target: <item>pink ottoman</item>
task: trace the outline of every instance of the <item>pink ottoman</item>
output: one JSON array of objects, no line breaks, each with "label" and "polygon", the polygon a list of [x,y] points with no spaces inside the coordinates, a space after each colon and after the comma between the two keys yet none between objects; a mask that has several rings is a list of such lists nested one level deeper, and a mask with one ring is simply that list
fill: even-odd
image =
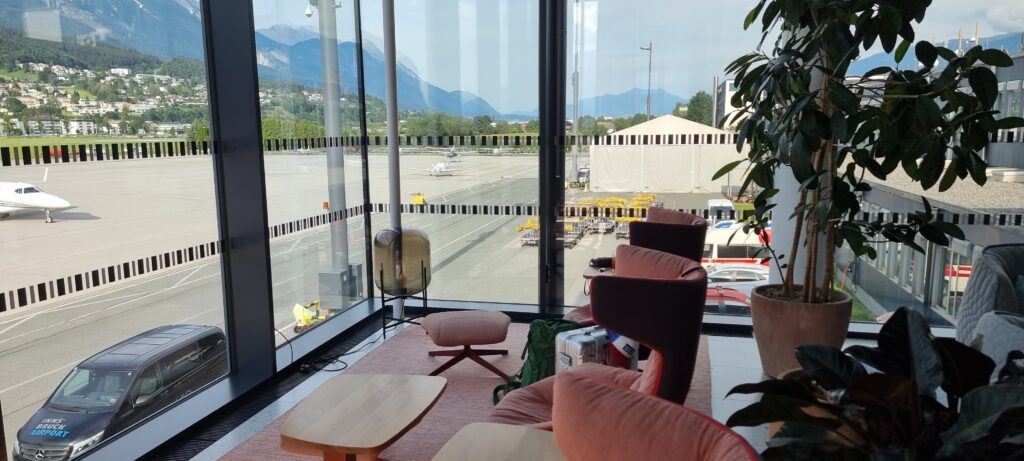
[{"label": "pink ottoman", "polygon": [[421,323],[434,344],[443,347],[463,347],[459,350],[429,351],[429,356],[453,356],[453,358],[436,369],[430,375],[438,375],[463,359],[469,358],[506,380],[510,377],[480,356],[487,355],[507,355],[508,350],[473,349],[469,346],[495,344],[505,341],[511,318],[502,312],[492,311],[451,311],[431,314],[425,317]]}]

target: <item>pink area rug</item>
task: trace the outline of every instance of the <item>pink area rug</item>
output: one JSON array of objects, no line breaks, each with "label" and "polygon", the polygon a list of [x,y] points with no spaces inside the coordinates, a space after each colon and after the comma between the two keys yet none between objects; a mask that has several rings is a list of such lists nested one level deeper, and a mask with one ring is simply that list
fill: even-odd
[{"label": "pink area rug", "polygon": [[[420,423],[380,455],[381,459],[393,461],[413,461],[430,460],[451,437],[467,424],[484,420],[493,409],[492,390],[504,381],[471,360],[465,360],[441,374],[448,379],[446,392]],[[428,357],[425,351],[437,349],[421,327],[413,326],[389,339],[382,345],[348,368],[344,373],[369,373],[428,374],[449,357]],[[284,452],[280,447],[280,428],[287,417],[287,413],[275,421],[227,454],[221,459],[238,461],[267,460],[309,460],[318,458]],[[707,414],[711,414],[711,383],[707,339],[702,336],[696,369],[686,405]],[[524,346],[529,325],[514,323],[510,327],[507,340],[501,344],[481,347],[491,349],[508,349],[510,353],[506,356],[484,357],[509,375],[518,371],[522,363],[520,356]]]}]

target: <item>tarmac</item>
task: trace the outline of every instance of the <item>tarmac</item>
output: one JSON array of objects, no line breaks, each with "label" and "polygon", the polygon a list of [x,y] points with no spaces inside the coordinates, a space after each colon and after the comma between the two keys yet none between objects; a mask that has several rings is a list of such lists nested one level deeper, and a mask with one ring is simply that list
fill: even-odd
[{"label": "tarmac", "polygon": [[[45,225],[41,212],[27,212],[0,220],[0,292],[7,290],[218,239],[212,160],[208,157],[61,164],[51,167],[43,183],[44,167],[0,168],[0,180],[30,182],[73,203],[74,209],[53,213],[58,222]],[[8,453],[16,430],[33,414],[73,366],[96,352],[139,333],[161,325],[181,323],[225,325],[219,258],[212,257],[0,314],[0,394]],[[429,235],[432,247],[432,280],[429,297],[439,299],[536,304],[538,248],[521,246],[516,226],[526,222],[526,216],[404,214],[402,226],[422,228]],[[431,204],[536,205],[538,190],[536,156],[466,156],[450,167],[463,170],[452,176],[433,177],[421,170],[443,160],[440,156],[412,155],[402,157],[402,202],[411,203],[412,192],[422,192]],[[275,320],[279,345],[293,334],[292,305],[318,299],[318,272],[329,265],[330,226],[322,226],[273,239],[270,243]],[[278,154],[265,156],[268,219],[271,225],[321,214],[328,184],[323,154]],[[586,302],[581,272],[591,258],[611,255],[619,243],[612,234],[592,234],[565,252],[566,303],[575,306]],[[369,164],[371,202],[388,203],[386,157],[371,155]],[[346,200],[350,206],[362,203],[361,164],[358,157],[345,157]],[[364,217],[348,219],[349,262],[365,264]],[[371,214],[373,233],[390,225],[388,213]]]}]

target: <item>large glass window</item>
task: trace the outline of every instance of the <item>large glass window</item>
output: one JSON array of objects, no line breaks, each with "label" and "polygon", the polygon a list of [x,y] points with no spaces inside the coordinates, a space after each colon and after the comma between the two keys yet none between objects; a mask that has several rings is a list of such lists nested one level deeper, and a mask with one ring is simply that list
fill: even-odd
[{"label": "large glass window", "polygon": [[[260,101],[266,183],[268,221],[272,229],[270,240],[276,336],[280,344],[366,298],[366,252],[363,217],[356,212],[363,204],[362,158],[349,139],[359,133],[356,54],[354,9],[351,1],[320,1],[302,2],[259,0],[254,2],[255,40],[259,62]],[[378,95],[369,97],[368,105],[373,106],[373,121],[381,121],[382,103]],[[376,59],[369,51],[366,59]]]},{"label": "large glass window", "polygon": [[[422,230],[429,237],[431,250],[429,298],[437,300],[474,301],[537,304],[537,222],[538,174],[537,127],[538,1],[495,1],[454,0],[428,1],[395,1],[398,60],[398,90],[401,202],[406,207],[401,215],[402,227]],[[383,80],[379,65],[382,55],[375,50],[383,47],[382,13],[380,4],[369,3],[364,6],[364,36],[368,41],[366,58],[368,97],[384,99]],[[386,146],[371,143],[370,154],[371,199],[375,203],[391,203],[387,187]],[[374,233],[392,225],[388,212],[373,215]],[[369,120],[372,134],[386,133],[385,120]]]},{"label": "large glass window", "polygon": [[[130,357],[157,357],[172,351],[205,326],[217,330],[223,351],[224,316],[217,215],[201,20],[197,3],[157,0],[152,2],[85,5],[73,2],[20,2],[4,6],[0,44],[0,231],[0,399],[8,454],[17,439],[21,446],[81,453],[225,374],[223,352],[219,367],[174,394],[150,402],[145,413],[132,412],[126,394],[139,373],[127,364]],[[103,411],[113,415],[97,425],[85,427],[79,414]],[[196,329],[154,330],[169,325],[194,325]]]},{"label": "large glass window", "polygon": [[[677,2],[647,0],[636,3],[584,1],[569,2],[566,95],[567,134],[571,139],[566,154],[567,208],[602,210],[600,218],[567,222],[566,238],[579,241],[565,255],[565,300],[568,305],[581,305],[587,302],[582,274],[591,258],[614,255],[616,246],[628,242],[628,225],[656,206],[700,213],[711,212],[716,228],[709,229],[704,264],[747,264],[754,273],[763,269],[754,254],[759,247],[756,237],[729,239],[737,228],[735,216],[750,207],[735,198],[742,170],[713,181],[712,176],[724,164],[743,157],[736,151],[732,130],[717,128],[717,121],[733,108],[727,102],[737,88],[721,71],[731,59],[756,44],[757,34],[741,31],[742,18],[730,8],[696,4],[681,8]],[[752,285],[766,281],[714,282],[748,293]],[[582,228],[581,234],[568,232],[569,226]]]}]

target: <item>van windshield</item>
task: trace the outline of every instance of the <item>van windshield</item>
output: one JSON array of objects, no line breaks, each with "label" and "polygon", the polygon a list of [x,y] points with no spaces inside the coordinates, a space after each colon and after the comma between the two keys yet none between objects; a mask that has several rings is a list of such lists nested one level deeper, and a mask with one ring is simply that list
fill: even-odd
[{"label": "van windshield", "polygon": [[93,412],[112,411],[118,407],[130,383],[132,373],[128,371],[108,370],[96,370],[81,368],[76,368],[68,376],[50,399],[49,405],[58,410],[71,411]]}]

